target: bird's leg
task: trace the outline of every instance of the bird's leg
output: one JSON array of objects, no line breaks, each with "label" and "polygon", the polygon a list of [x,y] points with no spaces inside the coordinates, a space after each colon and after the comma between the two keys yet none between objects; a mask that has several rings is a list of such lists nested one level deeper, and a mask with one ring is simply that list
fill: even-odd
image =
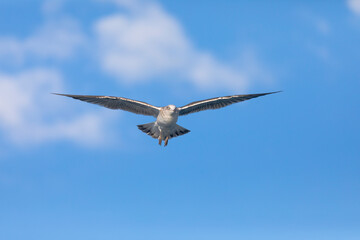
[{"label": "bird's leg", "polygon": [[164,147],[168,145],[168,143],[169,137],[167,137],[166,136],[165,141]]},{"label": "bird's leg", "polygon": [[158,138],[159,142],[160,147],[162,143],[162,132],[160,126],[159,129],[160,133]]}]

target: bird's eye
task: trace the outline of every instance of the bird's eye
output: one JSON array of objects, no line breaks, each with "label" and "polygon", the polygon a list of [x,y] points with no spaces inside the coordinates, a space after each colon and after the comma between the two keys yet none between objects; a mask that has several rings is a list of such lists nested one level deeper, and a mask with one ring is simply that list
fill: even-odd
[{"label": "bird's eye", "polygon": [[170,110],[170,107],[168,106],[165,108],[168,110]]}]

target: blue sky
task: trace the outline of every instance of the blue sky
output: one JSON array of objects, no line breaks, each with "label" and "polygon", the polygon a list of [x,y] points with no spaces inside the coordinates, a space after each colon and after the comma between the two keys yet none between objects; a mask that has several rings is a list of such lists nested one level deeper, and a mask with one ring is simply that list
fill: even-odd
[{"label": "blue sky", "polygon": [[[18,0],[20,1],[0,1],[0,238],[8,240],[23,239],[125,239],[129,240],[150,239],[227,239],[360,239],[360,126],[359,98],[360,80],[360,1],[233,1],[175,1],[109,0],[77,1]],[[160,106],[171,104],[182,106],[192,101],[223,95],[264,92],[282,90],[279,94],[262,97],[214,111],[207,111],[179,118],[178,124],[192,131],[188,134],[171,140],[166,148],[158,146],[156,141],[138,130],[136,125],[151,122],[153,118],[120,111],[114,111],[78,101],[48,94],[52,92],[120,96],[144,101]]]}]

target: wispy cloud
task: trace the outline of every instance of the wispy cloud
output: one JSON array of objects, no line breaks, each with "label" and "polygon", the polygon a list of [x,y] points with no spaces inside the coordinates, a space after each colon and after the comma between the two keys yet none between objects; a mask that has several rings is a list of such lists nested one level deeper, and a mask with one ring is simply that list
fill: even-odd
[{"label": "wispy cloud", "polygon": [[[105,134],[110,134],[106,127],[107,120],[106,116],[98,111],[94,112],[73,113],[69,116],[65,103],[49,93],[54,92],[61,92],[65,83],[61,73],[61,65],[57,64],[52,68],[46,67],[48,60],[59,60],[64,61],[76,56],[78,50],[86,41],[86,37],[75,20],[64,16],[60,13],[58,18],[45,17],[45,23],[28,36],[21,39],[10,36],[0,36],[0,84],[0,133],[4,139],[16,144],[36,144],[54,140],[64,139],[83,144],[99,144],[105,139]],[[61,11],[62,0],[45,1],[43,7],[44,14],[48,14]],[[17,73],[10,73],[6,70],[8,66],[16,64]]]},{"label": "wispy cloud", "polygon": [[329,23],[329,22],[324,19],[320,18],[319,18],[315,20],[315,27],[317,28],[318,32],[324,35],[329,35],[331,32],[331,27]]},{"label": "wispy cloud", "polygon": [[[187,81],[201,89],[225,88],[235,90],[243,90],[247,88],[254,79],[254,75],[249,75],[249,69],[243,68],[234,68],[220,61],[211,53],[195,48],[190,39],[186,34],[181,25],[175,18],[168,13],[157,3],[152,1],[110,0],[105,2],[112,2],[116,3],[126,11],[124,12],[105,17],[97,21],[94,28],[99,42],[99,49],[100,63],[104,71],[115,77],[120,81],[126,83],[139,83],[147,81],[151,81],[155,78],[160,79],[170,79],[179,81]],[[260,72],[262,71],[260,65],[256,69]],[[257,60],[252,63],[258,63]],[[177,76],[172,78],[168,76]]]},{"label": "wispy cloud", "polygon": [[360,0],[347,0],[347,4],[350,10],[354,12],[355,14],[360,15]]},{"label": "wispy cloud", "polygon": [[98,143],[104,139],[105,129],[105,118],[101,114],[91,113],[75,114],[71,117],[67,116],[64,112],[65,105],[59,105],[59,103],[50,92],[62,90],[63,80],[60,74],[56,70],[42,69],[34,69],[11,75],[9,74],[0,73],[0,130],[6,138],[17,144],[33,144],[51,140],[62,139],[72,140],[81,143]]},{"label": "wispy cloud", "polygon": [[52,59],[64,60],[75,55],[77,49],[84,43],[85,38],[80,29],[76,21],[66,18],[55,21],[51,20],[46,22],[44,25],[39,28],[31,35],[23,39],[19,39],[11,36],[0,36],[0,62],[4,63],[21,64],[25,62],[25,60],[33,58],[45,60]]},{"label": "wispy cloud", "polygon": [[60,13],[64,4],[66,0],[44,0],[42,7],[42,10],[44,14],[50,16],[54,14]]},{"label": "wispy cloud", "polygon": [[333,38],[333,25],[331,21],[327,18],[319,14],[319,12],[315,12],[308,8],[298,9],[298,14],[302,21],[307,24],[308,30],[313,34],[306,34],[302,36],[302,42],[308,51],[312,54],[318,59],[325,64],[329,64],[331,65],[336,64],[336,58],[332,55],[334,54],[331,48],[329,43],[329,39]]}]

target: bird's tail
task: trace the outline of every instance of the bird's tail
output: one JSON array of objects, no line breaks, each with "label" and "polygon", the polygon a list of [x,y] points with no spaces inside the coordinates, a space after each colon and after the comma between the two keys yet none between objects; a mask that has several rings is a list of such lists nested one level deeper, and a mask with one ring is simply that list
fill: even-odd
[{"label": "bird's tail", "polygon": [[138,128],[145,133],[150,136],[154,138],[158,139],[160,135],[160,131],[158,126],[155,126],[155,122],[153,122],[149,123],[140,125],[137,125]]},{"label": "bird's tail", "polygon": [[191,131],[181,126],[176,124],[175,127],[176,128],[174,128],[170,131],[169,138],[169,139],[172,138],[183,135],[190,132]]},{"label": "bird's tail", "polygon": [[155,125],[155,122],[151,122],[153,123],[141,124],[143,125],[137,125],[139,129],[150,136],[154,138],[159,139],[160,135],[162,135],[160,139],[166,139],[164,138],[168,137],[168,139],[176,137],[187,133],[191,131],[187,129],[180,126],[176,124],[175,127],[170,130],[170,132],[163,132],[161,133],[158,125]]}]

